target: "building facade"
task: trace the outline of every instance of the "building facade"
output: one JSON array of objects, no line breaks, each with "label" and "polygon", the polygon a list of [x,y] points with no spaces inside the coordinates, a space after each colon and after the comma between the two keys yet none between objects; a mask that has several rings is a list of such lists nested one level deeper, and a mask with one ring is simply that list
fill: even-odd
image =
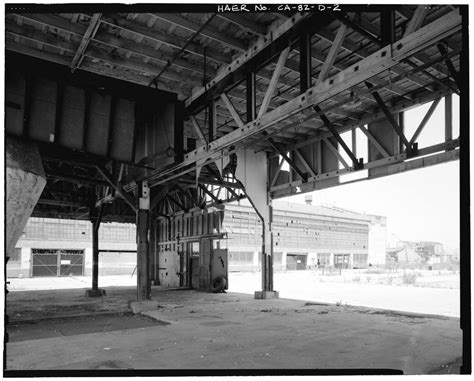
[{"label": "building facade", "polygon": [[[298,270],[330,266],[338,268],[366,268],[369,264],[380,265],[385,264],[386,237],[386,218],[381,216],[366,215],[332,207],[295,204],[278,201],[273,201],[273,267],[275,271],[288,270]],[[258,271],[261,266],[261,229],[258,217],[247,201],[227,205],[223,225],[228,234],[227,246],[229,253],[229,271]]]},{"label": "building facade", "polygon": [[[273,267],[275,271],[312,269],[317,267],[364,268],[371,265],[380,265],[385,263],[386,242],[386,217],[367,215],[332,207],[295,204],[279,201],[273,201]],[[92,225],[88,221],[39,218],[30,218],[27,225],[7,266],[7,277],[70,276],[90,275],[92,270]],[[245,200],[238,203],[227,204],[225,208],[222,229],[228,238],[220,241],[228,250],[228,261],[229,271],[259,271],[261,267],[261,224],[257,215],[249,203]],[[133,275],[136,264],[136,229],[134,224],[102,223],[99,230],[99,275]]]},{"label": "building facade", "polygon": [[[88,221],[42,218],[30,218],[16,246],[14,254],[7,262],[7,277],[69,276],[90,276],[92,272],[92,224]],[[134,224],[112,223],[102,223],[99,230],[99,265],[99,275],[117,275],[132,274],[136,265],[136,229]]]}]

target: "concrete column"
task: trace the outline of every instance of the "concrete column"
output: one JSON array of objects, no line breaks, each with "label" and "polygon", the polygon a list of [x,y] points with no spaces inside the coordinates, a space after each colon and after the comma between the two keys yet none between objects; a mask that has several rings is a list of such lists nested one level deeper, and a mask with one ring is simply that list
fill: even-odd
[{"label": "concrete column", "polygon": [[272,221],[272,206],[268,194],[268,169],[266,152],[255,153],[252,149],[245,149],[237,152],[237,166],[235,176],[244,186],[245,192],[262,223],[262,291],[255,291],[255,298],[259,299],[278,298],[278,292],[273,290],[273,271],[272,262],[273,244]]}]

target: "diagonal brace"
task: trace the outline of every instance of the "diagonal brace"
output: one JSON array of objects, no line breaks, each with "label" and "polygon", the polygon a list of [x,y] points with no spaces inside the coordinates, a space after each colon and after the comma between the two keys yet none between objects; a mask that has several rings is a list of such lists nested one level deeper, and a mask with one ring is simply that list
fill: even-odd
[{"label": "diagonal brace", "polygon": [[281,74],[290,51],[290,47],[288,47],[281,52],[279,57],[274,71],[260,108],[257,118],[260,119],[267,111],[271,100],[277,87],[278,82],[280,78]]},{"label": "diagonal brace", "polygon": [[273,187],[275,184],[278,178],[280,172],[282,168],[284,161],[284,159],[281,159],[279,163],[279,165],[277,171],[276,171],[272,181],[270,187]]},{"label": "diagonal brace", "polygon": [[343,156],[342,156],[338,150],[331,142],[328,138],[323,138],[323,140],[326,145],[336,157],[341,164],[347,169],[349,169],[350,168],[346,161],[345,161]]},{"label": "diagonal brace", "polygon": [[414,32],[418,29],[419,29],[428,11],[428,6],[424,5],[419,5],[412,16],[412,17],[408,23],[404,33],[403,36],[404,37]]},{"label": "diagonal brace", "polygon": [[[387,119],[390,123],[395,131],[402,141],[406,148],[407,154],[411,154],[413,149],[413,145],[408,141],[404,134],[402,129],[396,121],[388,108],[377,91],[373,91],[372,95],[378,104],[380,108],[385,115]],[[369,82],[365,81],[366,86],[370,89],[374,86]]]},{"label": "diagonal brace", "polygon": [[[308,176],[308,174],[303,172],[298,168],[296,164],[287,154],[272,138],[268,137],[267,136],[267,140],[270,144],[282,157],[298,175],[302,178],[303,182],[307,182]],[[265,130],[264,132],[264,136],[268,135],[268,134]]]},{"label": "diagonal brace", "polygon": [[239,197],[232,188],[229,187],[225,185],[224,181],[220,173],[212,168],[210,165],[207,165],[208,170],[209,170],[218,181],[222,187],[226,188],[232,195],[238,199]]},{"label": "diagonal brace", "polygon": [[245,124],[243,122],[234,106],[231,101],[225,93],[223,93],[222,95],[221,93],[221,98],[226,105],[230,113],[234,120],[237,124],[239,128],[243,128]]},{"label": "diagonal brace", "polygon": [[169,195],[167,195],[166,198],[169,201],[171,201],[181,209],[181,210],[185,211],[189,210],[183,206],[185,205],[180,204],[182,203],[178,201],[174,198]]},{"label": "diagonal brace", "polygon": [[347,154],[353,163],[354,169],[362,169],[363,165],[362,161],[358,160],[354,154],[347,145],[341,137],[337,130],[332,123],[328,119],[325,114],[321,113],[321,109],[317,105],[313,107],[315,111],[319,114],[319,116],[325,125],[341,146]]},{"label": "diagonal brace", "polygon": [[316,177],[316,173],[303,156],[299,150],[300,149],[295,149],[294,151],[308,172],[312,177]]},{"label": "diagonal brace", "polygon": [[441,98],[438,98],[432,103],[429,109],[420,123],[413,135],[413,136],[410,141],[410,144],[413,144],[417,139],[419,135],[431,117],[437,106],[440,102]]},{"label": "diagonal brace", "polygon": [[202,143],[206,145],[208,144],[204,134],[202,130],[194,116],[190,116],[190,119],[192,123],[193,127],[198,138]]},{"label": "diagonal brace", "polygon": [[96,166],[96,168],[101,175],[110,185],[125,201],[132,209],[134,212],[138,212],[137,206],[134,200],[123,188],[120,184],[116,183],[108,171],[104,168],[100,166]]},{"label": "diagonal brace", "polygon": [[203,185],[201,184],[199,184],[199,187],[210,197],[215,201],[213,202],[219,203],[219,204],[223,202],[219,199]]},{"label": "diagonal brace", "polygon": [[193,207],[197,207],[197,204],[195,199],[188,193],[188,189],[183,189],[181,186],[177,185],[174,187],[182,193],[185,197],[186,198],[190,201],[193,206]]},{"label": "diagonal brace", "polygon": [[[448,69],[456,84],[459,90],[460,89],[461,89],[459,74],[455,69],[453,64],[450,58],[445,58],[445,62]],[[446,56],[447,52],[446,48],[443,43],[438,43],[437,45],[439,52],[440,50],[441,55]]]},{"label": "diagonal brace", "polygon": [[379,152],[386,158],[388,158],[390,156],[384,148],[378,141],[363,125],[358,125],[359,129],[365,134],[368,139]]}]

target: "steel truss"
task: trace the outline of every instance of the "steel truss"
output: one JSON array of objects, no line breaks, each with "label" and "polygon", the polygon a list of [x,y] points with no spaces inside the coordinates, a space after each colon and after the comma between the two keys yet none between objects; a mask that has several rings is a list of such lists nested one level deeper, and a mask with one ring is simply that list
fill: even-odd
[{"label": "steel truss", "polygon": [[[414,12],[419,21],[414,20],[410,25],[410,32],[396,42],[385,46],[357,62],[326,78],[327,72],[321,73],[316,84],[306,89],[304,83],[301,87],[302,94],[281,104],[275,103],[275,99],[281,95],[277,88],[282,79],[281,75],[292,49],[275,38],[274,43],[281,49],[273,55],[274,70],[259,109],[250,106],[255,100],[255,83],[247,74],[241,78],[252,88],[247,88],[247,114],[239,112],[225,91],[219,92],[220,81],[228,81],[235,71],[249,61],[244,55],[229,65],[230,74],[225,75],[225,70],[208,84],[205,90],[197,93],[196,97],[188,102],[188,112],[202,108],[204,98],[211,94],[221,101],[237,128],[216,139],[214,135],[215,123],[219,124],[219,119],[211,118],[213,125],[209,137],[205,137],[205,131],[197,121],[196,115],[190,115],[201,146],[185,154],[183,161],[164,170],[153,171],[142,179],[148,179],[151,187],[164,184],[190,174],[209,163],[230,155],[243,148],[253,146],[256,152],[262,150],[278,152],[288,163],[297,176],[312,183],[323,172],[311,166],[298,149],[307,143],[321,140],[343,165],[346,172],[368,168],[369,163],[362,163],[341,140],[339,135],[350,129],[359,128],[388,161],[383,165],[394,159],[364,126],[372,120],[387,118],[406,148],[407,159],[422,156],[416,149],[416,137],[411,141],[404,137],[403,128],[395,121],[394,114],[421,104],[441,98],[458,90],[451,76],[457,75],[450,69],[441,69],[439,63],[448,62],[460,53],[455,48],[440,50],[440,56],[427,61],[423,51],[459,32],[461,28],[461,15],[455,10],[418,29],[422,19],[420,12]],[[370,108],[358,113],[342,115],[336,108],[354,101],[353,89],[358,86],[356,96],[371,104]],[[390,100],[385,99],[379,91],[390,89],[400,93],[396,83],[408,79],[419,86],[417,91],[402,94]],[[301,74],[307,77],[299,79],[307,85],[311,83],[307,57],[310,46],[300,33]],[[417,75],[431,70],[435,66],[439,77],[434,82]],[[272,196],[279,196],[274,187],[283,185],[276,183],[274,171],[269,180]],[[336,34],[338,46],[347,46],[344,40],[345,28],[341,28],[341,32]],[[294,136],[284,133],[290,129],[301,126],[305,128],[301,134]],[[340,155],[338,146],[342,146],[351,160],[348,164]],[[333,48],[324,61],[330,63],[335,59]],[[252,59],[257,59],[259,51],[267,48],[268,44],[257,49]],[[391,70],[396,73],[396,77],[381,75]],[[415,58],[419,65],[410,65]],[[396,155],[399,160],[405,160],[404,156]],[[299,115],[297,122],[289,120]],[[287,158],[285,152],[293,152]],[[289,181],[287,188],[293,187]],[[193,101],[200,102],[198,107]],[[354,23],[348,23],[348,29]],[[296,43],[292,39],[289,44]]]}]

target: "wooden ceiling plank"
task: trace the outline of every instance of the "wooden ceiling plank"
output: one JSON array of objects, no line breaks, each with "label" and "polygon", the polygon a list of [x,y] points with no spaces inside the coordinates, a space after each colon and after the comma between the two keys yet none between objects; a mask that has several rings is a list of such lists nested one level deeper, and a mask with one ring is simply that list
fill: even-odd
[{"label": "wooden ceiling plank", "polygon": [[[102,18],[101,22],[106,23],[113,26],[154,41],[157,42],[163,43],[175,49],[181,49],[187,42],[185,39],[163,32],[155,28],[148,28],[137,23],[125,19],[117,15],[107,15]],[[217,62],[218,64],[231,62],[231,58],[227,55],[214,49],[207,48],[205,53],[207,58]],[[204,56],[204,51],[203,47],[191,41],[186,47],[185,51],[203,58]]]},{"label": "wooden ceiling plank", "polygon": [[73,73],[80,65],[83,58],[83,55],[89,44],[92,38],[93,38],[99,27],[100,23],[99,21],[103,13],[94,13],[91,19],[90,23],[82,37],[81,41],[77,50],[72,60],[70,67]]},{"label": "wooden ceiling plank", "polygon": [[[200,34],[205,37],[211,39],[220,43],[223,45],[242,52],[246,50],[247,46],[241,40],[228,35],[219,31],[208,25],[203,29],[201,30]],[[169,23],[176,25],[181,28],[185,29],[193,33],[197,32],[201,27],[200,23],[187,19],[177,14],[167,13],[160,13],[156,14],[151,14],[151,15]]]},{"label": "wooden ceiling plank", "polygon": [[258,22],[251,21],[246,18],[234,13],[219,13],[218,16],[219,17],[234,24],[243,29],[247,31],[260,37],[265,35],[267,32],[267,28],[257,23]]}]

